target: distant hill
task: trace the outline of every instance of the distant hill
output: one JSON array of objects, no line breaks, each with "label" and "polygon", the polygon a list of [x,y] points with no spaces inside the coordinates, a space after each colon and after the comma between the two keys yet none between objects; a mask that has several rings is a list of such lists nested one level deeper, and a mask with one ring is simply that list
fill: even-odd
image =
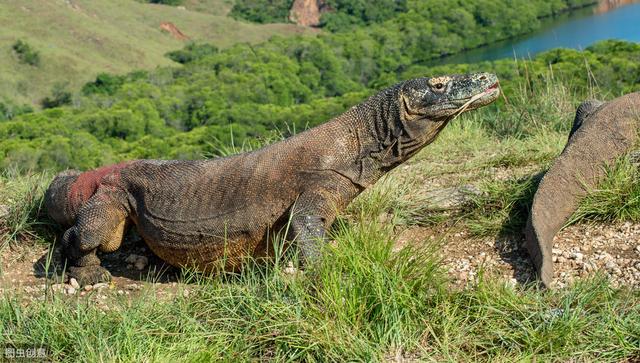
[{"label": "distant hill", "polygon": [[[238,42],[260,42],[276,34],[283,35],[299,33],[305,30],[292,24],[251,24],[234,20],[226,16],[232,5],[228,0],[186,0],[183,7],[175,7],[144,3],[132,0],[26,0],[16,1],[0,0],[0,100],[7,99],[17,103],[37,104],[43,97],[50,95],[55,84],[68,83],[68,90],[77,90],[80,85],[95,78],[98,72],[123,73],[138,69],[149,69],[174,63],[163,55],[168,51],[182,48],[187,40],[179,40],[172,31],[161,30],[161,23],[170,23],[169,30],[173,26],[192,41],[206,41],[223,48]],[[38,67],[20,63],[11,46],[20,38],[40,53],[40,63]]]}]

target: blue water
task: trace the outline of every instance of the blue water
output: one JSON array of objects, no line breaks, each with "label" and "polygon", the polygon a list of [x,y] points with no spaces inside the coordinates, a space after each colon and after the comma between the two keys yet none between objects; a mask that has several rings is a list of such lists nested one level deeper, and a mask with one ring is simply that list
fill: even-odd
[{"label": "blue water", "polygon": [[566,15],[558,19],[546,22],[539,31],[525,37],[517,38],[440,59],[433,62],[434,64],[453,63],[473,63],[481,61],[515,57],[522,58],[529,58],[540,52],[558,47],[579,49],[583,49],[600,40],[609,39],[616,39],[640,42],[640,3],[635,3],[616,8],[608,12],[598,14],[594,14],[594,8],[587,8]]}]

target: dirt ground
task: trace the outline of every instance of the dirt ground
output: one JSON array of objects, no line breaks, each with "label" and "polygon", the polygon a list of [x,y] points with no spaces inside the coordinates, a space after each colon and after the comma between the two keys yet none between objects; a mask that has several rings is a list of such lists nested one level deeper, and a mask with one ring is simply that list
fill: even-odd
[{"label": "dirt ground", "polygon": [[[46,262],[50,251],[46,245],[32,245],[5,248],[1,256],[0,293],[7,291],[19,291],[24,303],[45,298],[45,292],[52,290],[79,297],[85,296],[108,309],[106,302],[110,296],[135,296],[150,287],[158,297],[171,297],[178,293],[188,294],[190,284],[182,282],[180,270],[167,265],[149,250],[140,239],[133,236],[127,239],[120,250],[100,256],[104,266],[112,273],[112,283],[81,287],[70,281],[64,281],[61,273],[62,259],[59,251],[54,250],[49,261],[51,266],[47,275]],[[612,225],[586,224],[571,226],[562,231],[556,236],[554,249],[555,287],[559,289],[575,280],[599,273],[606,275],[614,285],[640,288],[640,225],[627,222]],[[397,249],[410,243],[440,243],[441,258],[450,276],[453,287],[462,287],[473,282],[481,274],[494,277],[510,284],[521,284],[534,281],[534,274],[521,237],[493,238],[471,238],[463,231],[442,231],[419,227],[407,227],[397,230]]]},{"label": "dirt ground", "polygon": [[[640,225],[627,222],[615,224],[583,224],[570,226],[559,233],[554,239],[553,258],[555,274],[553,287],[561,288],[580,278],[584,278],[599,273],[608,277],[614,286],[626,286],[640,289]],[[464,231],[453,232],[442,238],[442,232],[424,228],[408,228],[399,235],[399,244],[414,243],[418,241],[443,239],[442,252],[442,259],[454,283],[458,285],[464,285],[473,281],[478,275],[493,276],[513,284],[522,284],[535,281],[534,271],[525,248],[523,237],[503,237],[469,238]]]}]

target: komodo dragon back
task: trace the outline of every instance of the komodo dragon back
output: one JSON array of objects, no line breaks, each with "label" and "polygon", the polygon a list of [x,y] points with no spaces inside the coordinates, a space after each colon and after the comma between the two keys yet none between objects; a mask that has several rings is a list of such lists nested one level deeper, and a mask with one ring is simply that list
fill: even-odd
[{"label": "komodo dragon back", "polygon": [[171,265],[192,267],[207,272],[222,267],[226,269],[239,269],[245,259],[273,255],[272,237],[286,229],[285,241],[297,243],[303,264],[318,260],[328,230],[336,217],[358,194],[434,140],[447,123],[460,114],[493,102],[499,96],[498,79],[491,73],[473,74],[411,79],[383,90],[326,123],[279,142],[255,151],[218,159],[195,161],[172,161],[138,160],[105,167],[84,173],[68,172],[55,178],[46,195],[46,205],[51,217],[62,225],[69,226],[62,239],[65,254],[70,261],[69,274],[83,284],[107,280],[110,274],[101,266],[95,251],[114,251],[120,246],[125,226],[133,224],[153,252]]}]

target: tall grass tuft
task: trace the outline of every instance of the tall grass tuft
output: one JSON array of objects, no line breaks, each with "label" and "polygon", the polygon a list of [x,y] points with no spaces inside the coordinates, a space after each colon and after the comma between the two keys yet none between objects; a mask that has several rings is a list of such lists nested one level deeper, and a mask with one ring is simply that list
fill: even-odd
[{"label": "tall grass tuft", "polygon": [[27,174],[21,175],[15,171],[5,171],[0,177],[0,200],[5,216],[0,219],[0,249],[11,243],[30,241],[41,241],[45,238],[52,236],[46,231],[49,223],[44,215],[43,204],[43,196],[52,176],[48,173]]},{"label": "tall grass tuft", "polygon": [[634,221],[640,221],[640,172],[638,169],[638,165],[631,162],[628,155],[617,160],[614,164],[605,167],[605,177],[600,182],[597,187],[587,189],[588,194],[580,204],[578,208],[566,224],[568,225],[587,220],[605,222],[629,220]]}]

